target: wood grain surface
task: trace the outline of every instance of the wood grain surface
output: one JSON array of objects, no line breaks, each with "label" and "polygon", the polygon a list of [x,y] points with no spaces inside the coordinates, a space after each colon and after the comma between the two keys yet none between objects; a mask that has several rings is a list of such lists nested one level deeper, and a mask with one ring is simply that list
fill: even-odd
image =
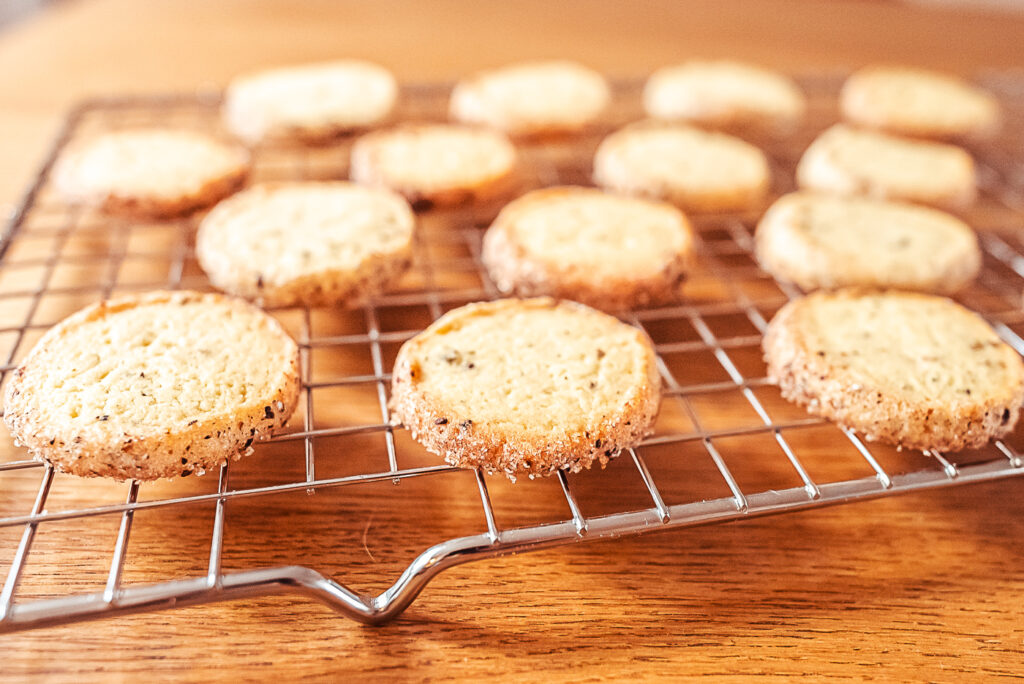
[{"label": "wood grain surface", "polygon": [[[981,681],[1024,674],[1024,502],[1019,481],[1011,480],[725,525],[589,544],[467,565],[444,572],[397,622],[378,628],[361,627],[306,599],[285,597],[241,601],[0,636],[0,681],[264,680],[270,677],[373,680],[478,679],[495,675],[520,680],[674,679],[699,675],[742,681],[752,675],[898,681]],[[668,61],[690,55],[733,55],[797,71],[848,67],[884,58],[965,71],[1021,65],[1024,20],[877,2],[583,2],[457,3],[453,2],[151,2],[63,2],[0,35],[0,202],[12,203],[28,181],[66,108],[81,95],[214,89],[241,69],[344,55],[365,56],[391,66],[403,80],[452,78],[470,69],[524,57],[555,55],[579,58],[614,75],[641,75]],[[225,544],[224,569],[307,562],[363,591],[380,592],[419,551],[438,540],[484,531],[479,505],[461,494],[475,486],[470,472],[404,482],[398,508],[392,483],[232,501]],[[103,588],[119,518],[54,523],[38,536],[21,592],[29,598]],[[204,573],[214,507],[203,505],[138,513],[123,580],[130,584]],[[492,495],[500,523],[510,526],[566,515],[559,488],[552,480],[511,484],[492,478]],[[622,459],[606,470],[576,482],[585,513],[598,514],[643,497]],[[666,453],[651,455],[652,469],[670,485],[666,497],[683,500],[714,477],[713,464]],[[868,475],[862,460],[838,457],[814,428],[794,436],[819,482]],[[231,486],[254,486],[301,477],[301,441],[239,469]],[[56,476],[49,510],[123,501],[126,486]],[[762,460],[741,458],[719,445],[741,483],[753,489],[794,486],[792,472]],[[22,509],[40,483],[38,469],[0,477],[0,516]],[[380,434],[366,434],[343,457],[325,461],[323,476],[356,471],[381,454]],[[217,490],[214,477],[144,487],[145,498]],[[21,529],[1,528],[0,573],[9,563]],[[358,316],[313,321],[337,334],[366,325]],[[352,389],[324,400],[363,407],[372,420],[373,403]],[[921,455],[891,453],[889,468],[916,468]],[[325,373],[358,373],[357,365],[327,366],[312,360]],[[399,454],[423,458],[399,432]],[[53,303],[52,315],[79,304],[69,299]],[[68,282],[97,275],[68,271]],[[662,420],[685,420],[670,409]],[[13,457],[4,435],[3,460]]]}]

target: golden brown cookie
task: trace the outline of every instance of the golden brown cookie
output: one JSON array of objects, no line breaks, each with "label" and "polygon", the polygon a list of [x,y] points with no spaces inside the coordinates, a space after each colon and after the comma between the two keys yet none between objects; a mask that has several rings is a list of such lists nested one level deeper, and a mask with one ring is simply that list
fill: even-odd
[{"label": "golden brown cookie", "polygon": [[692,256],[693,231],[685,216],[673,205],[629,196],[606,193],[592,188],[560,187],[533,191],[513,201],[504,208],[484,236],[482,258],[499,291],[526,296],[545,295],[574,300],[610,312],[668,303],[677,300]]},{"label": "golden brown cookie", "polygon": [[806,110],[806,98],[793,80],[780,73],[749,64],[726,60],[692,60],[684,63],[659,69],[648,79],[643,92],[644,107],[648,115],[657,119],[672,121],[687,121],[699,125],[740,130],[753,129],[769,132],[787,131],[799,124]]},{"label": "golden brown cookie", "polygon": [[903,135],[940,139],[989,137],[998,131],[1000,120],[1000,108],[997,100],[987,92],[951,75],[911,67],[875,65],[863,68],[851,75],[842,88],[840,96],[841,109],[846,120],[857,125]]},{"label": "golden brown cookie", "polygon": [[438,205],[447,205],[494,197],[506,193],[514,187],[517,158],[514,146],[504,135],[491,130],[455,125],[433,124],[408,124],[395,128],[371,133],[358,139],[352,149],[350,175],[352,180],[362,184],[389,188],[403,195],[412,203],[424,201]]},{"label": "golden brown cookie", "polygon": [[829,128],[810,145],[799,162],[796,173],[800,188],[849,196],[858,195],[883,199],[903,200],[951,209],[962,209],[971,205],[977,195],[974,163],[967,151],[953,145],[904,139],[878,132],[856,129],[840,124]]},{"label": "golden brown cookie", "polygon": [[660,403],[660,382],[653,347],[644,332],[580,304],[539,298],[502,300],[467,305],[451,311],[400,348],[393,375],[391,405],[395,415],[428,450],[443,457],[450,464],[509,475],[547,476],[561,469],[576,472],[597,462],[603,466],[623,449],[633,447],[651,431]]},{"label": "golden brown cookie", "polygon": [[182,130],[151,128],[118,131],[102,134],[69,147],[55,168],[54,179],[57,188],[69,201],[97,207],[110,214],[138,217],[169,218],[211,205],[237,190],[244,182],[248,172],[248,154],[242,149],[225,144],[205,134]]},{"label": "golden brown cookie", "polygon": [[981,317],[946,298],[915,293],[844,290],[833,292],[818,292],[785,305],[772,320],[763,341],[769,377],[780,386],[783,397],[807,407],[809,413],[820,415],[863,434],[867,438],[913,449],[949,451],[980,447],[990,439],[1003,436],[1014,428],[1024,396],[1024,362]]},{"label": "golden brown cookie", "polygon": [[891,288],[948,294],[954,293],[972,281],[981,267],[981,252],[975,232],[966,224],[950,214],[923,206],[865,198],[828,195],[803,191],[786,195],[774,203],[759,222],[755,236],[757,258],[762,267],[778,279],[795,283],[805,290],[830,289],[848,286]]},{"label": "golden brown cookie", "polygon": [[33,457],[52,463],[58,470],[77,475],[146,480],[200,474],[247,453],[251,446],[284,425],[296,407],[300,382],[297,345],[273,318],[244,301],[215,294],[177,291],[149,293],[92,304],[49,329],[17,368],[6,390],[4,419],[14,439],[28,448]]},{"label": "golden brown cookie", "polygon": [[458,82],[451,95],[450,108],[452,118],[463,123],[485,125],[515,136],[527,136],[572,133],[590,126],[601,116],[611,101],[610,88],[602,75],[580,64],[562,60],[520,63],[477,73]]},{"label": "golden brown cookie", "polygon": [[254,144],[263,140],[282,140],[295,139],[310,143],[320,143],[344,133],[364,129],[384,121],[390,114],[397,100],[398,86],[390,72],[375,64],[358,60],[340,60],[332,62],[271,69],[238,77],[231,82],[226,90],[222,114],[227,128],[244,141]]},{"label": "golden brown cookie", "polygon": [[359,305],[369,296],[385,291],[406,271],[411,261],[415,217],[404,198],[384,188],[371,188],[339,181],[278,183],[255,186],[220,203],[201,221],[196,240],[197,258],[213,284],[224,291],[253,300],[264,306]]},{"label": "golden brown cookie", "polygon": [[594,159],[594,180],[600,186],[609,190],[669,201],[686,211],[701,212],[729,212],[750,210],[762,203],[770,185],[770,171],[766,157],[759,149],[737,138],[721,133],[704,131],[689,126],[643,122],[625,127],[607,137],[599,146]]}]

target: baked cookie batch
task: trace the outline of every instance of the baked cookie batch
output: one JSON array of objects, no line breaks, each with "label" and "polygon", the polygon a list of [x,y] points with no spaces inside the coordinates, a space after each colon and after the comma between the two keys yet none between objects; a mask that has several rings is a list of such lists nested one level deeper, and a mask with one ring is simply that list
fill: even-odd
[{"label": "baked cookie batch", "polygon": [[[16,440],[60,470],[79,475],[144,480],[199,474],[240,456],[284,426],[299,402],[299,347],[262,307],[357,306],[394,286],[411,264],[418,208],[495,200],[508,201],[483,237],[481,259],[498,291],[511,297],[453,309],[401,346],[392,376],[391,412],[426,449],[455,465],[530,478],[601,465],[650,434],[660,406],[661,380],[653,344],[645,334],[613,314],[681,301],[697,239],[687,214],[762,212],[772,185],[771,163],[761,149],[737,136],[782,136],[799,126],[808,104],[796,83],[780,74],[734,61],[695,61],[657,70],[642,91],[647,118],[605,137],[593,159],[593,187],[554,187],[523,192],[516,142],[577,134],[599,123],[612,98],[603,75],[567,61],[530,62],[479,72],[458,82],[450,96],[450,123],[396,122],[398,87],[389,71],[368,62],[346,60],[246,74],[228,85],[222,106],[223,124],[238,143],[169,129],[115,131],[70,148],[54,169],[55,186],[67,199],[125,217],[168,218],[210,207],[196,233],[196,258],[220,293],[154,292],[93,304],[50,329],[14,372],[6,388],[4,418]],[[851,76],[840,93],[844,120],[812,142],[796,169],[800,191],[781,197],[763,214],[755,234],[755,256],[764,270],[811,293],[784,306],[770,323],[763,342],[769,377],[787,398],[868,438],[917,449],[945,451],[976,447],[1013,429],[1024,397],[1024,362],[982,318],[944,297],[970,284],[980,269],[981,255],[973,229],[944,210],[966,209],[977,196],[973,160],[955,141],[990,136],[999,126],[999,107],[991,95],[948,76],[900,67],[868,67]],[[245,185],[250,146],[271,142],[321,143],[353,134],[349,180]]]}]

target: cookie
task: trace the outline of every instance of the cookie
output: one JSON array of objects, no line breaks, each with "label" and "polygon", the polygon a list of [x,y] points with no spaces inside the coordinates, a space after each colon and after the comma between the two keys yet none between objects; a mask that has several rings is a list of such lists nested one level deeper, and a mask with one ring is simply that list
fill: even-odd
[{"label": "cookie", "polygon": [[406,271],[411,261],[414,215],[406,200],[391,191],[343,182],[294,182],[258,185],[221,202],[201,221],[196,240],[196,253],[200,264],[215,286],[227,292],[253,300],[264,306],[315,306],[339,304],[356,305],[375,294],[383,292]]},{"label": "cookie", "polygon": [[482,259],[499,291],[525,296],[546,295],[578,301],[609,312],[665,304],[676,300],[689,264],[693,247],[693,230],[684,215],[673,205],[581,187],[560,187],[532,191],[504,207],[483,238]]},{"label": "cookie", "polygon": [[1014,429],[1024,395],[1024,364],[1018,354],[1002,341],[981,317],[946,298],[916,293],[853,290],[818,292],[785,305],[771,321],[763,341],[769,378],[780,386],[783,397],[807,407],[809,413],[823,416],[863,434],[866,438],[913,449],[947,451],[975,448]]},{"label": "cookie", "polygon": [[759,149],[737,138],[721,133],[704,131],[689,126],[644,122],[625,127],[607,137],[599,146],[595,155],[593,177],[597,184],[609,190],[669,201],[685,210],[697,212],[724,212],[749,210],[762,203],[770,184],[770,173],[766,157]]},{"label": "cookie", "polygon": [[798,191],[782,197],[768,210],[758,225],[755,236],[756,256],[762,267],[777,279],[795,283],[805,290],[859,286],[911,290],[949,294],[956,292],[975,278],[981,266],[981,253],[975,232],[958,218],[937,210],[915,205],[863,198],[848,198]]},{"label": "cookie", "polygon": [[517,159],[516,150],[508,138],[497,132],[465,126],[438,124],[409,124],[392,129],[371,133],[358,139],[352,148],[350,174],[352,180],[366,185],[387,187],[405,196],[410,202],[449,205],[491,198],[507,193],[513,188]]},{"label": "cookie", "polygon": [[391,73],[379,65],[357,60],[343,60],[332,62],[266,70],[237,78],[230,83],[225,93],[222,116],[226,126],[234,135],[251,144],[266,140],[298,140],[308,143],[321,143],[342,134],[371,127],[388,118],[394,108],[398,94],[398,86]]},{"label": "cookie", "polygon": [[297,345],[273,318],[245,302],[220,295],[183,291],[159,291],[97,303],[77,312],[49,330],[16,369],[6,389],[4,419],[14,439],[27,447],[32,456],[73,475],[148,480],[200,474],[249,452],[251,446],[284,425],[297,405],[300,381]]},{"label": "cookie", "polygon": [[125,130],[103,134],[72,146],[59,161],[54,173],[55,187],[68,201],[97,207],[109,214],[135,217],[170,218],[213,204],[235,191],[244,183],[248,170],[248,155],[244,150],[227,145],[201,133],[183,130],[153,128]]},{"label": "cookie", "polygon": [[998,131],[1001,116],[998,102],[992,95],[954,76],[910,67],[876,65],[863,68],[850,76],[841,89],[840,104],[844,118],[853,124],[897,134],[938,139],[990,137]]},{"label": "cookie", "polygon": [[873,131],[859,130],[840,124],[827,129],[807,149],[797,166],[796,177],[801,188],[843,195],[860,195],[884,199],[904,200],[951,209],[961,209],[972,205],[977,195],[974,164],[970,155],[961,148],[945,144],[904,139]]},{"label": "cookie", "polygon": [[805,96],[793,80],[780,73],[745,63],[722,60],[693,60],[678,65],[665,67],[654,72],[645,85],[643,93],[644,108],[649,116],[662,120],[691,122],[695,124],[719,128],[782,131],[790,130],[802,121],[806,108]]},{"label": "cookie", "polygon": [[623,449],[636,446],[651,430],[660,404],[660,381],[652,344],[643,332],[612,317],[576,303],[537,298],[509,299],[467,305],[449,312],[400,348],[393,373],[391,405],[395,415],[430,452],[443,456],[448,464],[504,473],[513,479],[519,475],[544,476],[563,470],[577,472],[598,462],[602,467]]},{"label": "cookie", "polygon": [[528,136],[577,132],[594,123],[604,112],[611,100],[610,88],[602,75],[582,65],[567,61],[541,61],[521,63],[475,74],[458,82],[451,95],[450,110],[452,118],[463,123],[485,125],[515,136]]}]

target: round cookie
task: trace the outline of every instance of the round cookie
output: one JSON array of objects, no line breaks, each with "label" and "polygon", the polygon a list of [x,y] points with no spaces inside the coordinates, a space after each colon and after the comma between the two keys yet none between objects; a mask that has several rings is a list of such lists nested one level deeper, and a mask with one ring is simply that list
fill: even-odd
[{"label": "round cookie", "polygon": [[384,291],[403,274],[410,264],[415,217],[405,199],[386,189],[365,187],[345,182],[295,182],[260,185],[246,190],[220,203],[201,221],[196,240],[196,256],[213,284],[224,291],[256,301],[264,306],[358,304],[367,297]]},{"label": "round cookie", "polygon": [[266,139],[296,139],[309,143],[323,142],[341,134],[370,127],[386,119],[393,110],[398,94],[398,85],[390,72],[375,64],[357,60],[342,60],[332,62],[266,70],[234,79],[226,90],[222,112],[224,123],[232,133],[250,144]]},{"label": "round cookie", "polygon": [[488,198],[506,193],[513,187],[517,160],[515,148],[505,136],[497,132],[465,126],[438,124],[410,124],[388,130],[371,133],[358,139],[352,148],[350,176],[355,182],[390,188],[403,195],[411,202],[427,202],[437,205],[448,205]]},{"label": "round cookie", "polygon": [[34,457],[52,463],[58,470],[76,475],[145,480],[200,474],[247,453],[254,442],[266,439],[287,421],[297,405],[300,379],[297,346],[273,318],[245,302],[220,295],[183,291],[159,291],[96,303],[60,322],[45,334],[15,371],[6,389],[4,418],[14,439],[27,447]]},{"label": "round cookie", "polygon": [[861,195],[885,199],[899,199],[951,209],[965,208],[974,202],[977,195],[974,163],[970,155],[961,148],[945,144],[904,139],[877,132],[855,129],[839,124],[827,129],[808,147],[797,166],[796,177],[800,188],[845,195]]},{"label": "round cookie", "polygon": [[771,321],[763,341],[769,378],[778,384],[784,397],[807,407],[808,411],[862,433],[868,439],[921,450],[953,451],[980,446],[1013,430],[1024,395],[1024,366],[1019,355],[1002,341],[981,317],[946,298],[914,293],[843,290],[832,293],[818,292],[785,305]]},{"label": "round cookie", "polygon": [[56,189],[70,201],[95,206],[110,214],[139,217],[167,218],[177,216],[212,204],[235,191],[243,184],[248,172],[248,155],[244,150],[224,144],[204,134],[182,130],[153,128],[116,131],[100,135],[72,146],[59,161],[54,172]]},{"label": "round cookie", "polygon": [[625,127],[607,137],[599,146],[595,155],[593,176],[596,183],[606,189],[668,201],[685,210],[697,212],[724,212],[749,210],[762,202],[770,186],[770,172],[766,157],[758,148],[731,136],[686,126],[644,122]]},{"label": "round cookie", "polygon": [[857,125],[910,136],[944,139],[957,138],[982,138],[991,136],[998,130],[1000,122],[1000,106],[992,95],[953,76],[915,68],[894,66],[868,66],[852,74],[840,90],[840,106],[845,119]]},{"label": "round cookie", "polygon": [[648,79],[643,92],[644,109],[650,117],[663,120],[684,121],[713,127],[780,131],[793,128],[802,120],[806,109],[806,98],[793,80],[780,73],[745,63],[725,60],[694,60],[677,65],[660,68]]},{"label": "round cookie", "polygon": [[795,283],[805,290],[858,286],[912,290],[950,294],[959,290],[975,278],[981,266],[981,253],[975,232],[958,218],[937,210],[915,205],[863,198],[849,198],[798,191],[782,197],[763,216],[755,233],[756,257],[763,268],[778,279]]},{"label": "round cookie", "polygon": [[472,304],[451,311],[400,348],[393,374],[391,406],[394,412],[421,444],[453,465],[504,473],[513,479],[518,475],[545,476],[564,469],[575,473],[597,462],[603,466],[623,449],[634,447],[651,431],[660,403],[660,379],[651,342],[642,331],[580,304],[537,298],[501,300]]},{"label": "round cookie", "polygon": [[600,117],[611,101],[610,89],[603,75],[582,65],[567,61],[541,61],[521,63],[475,74],[458,82],[451,95],[450,112],[453,119],[464,123],[485,125],[518,136],[567,133],[578,131],[588,126]]},{"label": "round cookie", "polygon": [[559,187],[532,191],[504,207],[483,238],[482,259],[499,291],[525,296],[548,295],[578,301],[609,312],[667,303],[677,299],[679,287],[686,273],[693,249],[693,230],[682,212],[668,204],[581,187]]}]

